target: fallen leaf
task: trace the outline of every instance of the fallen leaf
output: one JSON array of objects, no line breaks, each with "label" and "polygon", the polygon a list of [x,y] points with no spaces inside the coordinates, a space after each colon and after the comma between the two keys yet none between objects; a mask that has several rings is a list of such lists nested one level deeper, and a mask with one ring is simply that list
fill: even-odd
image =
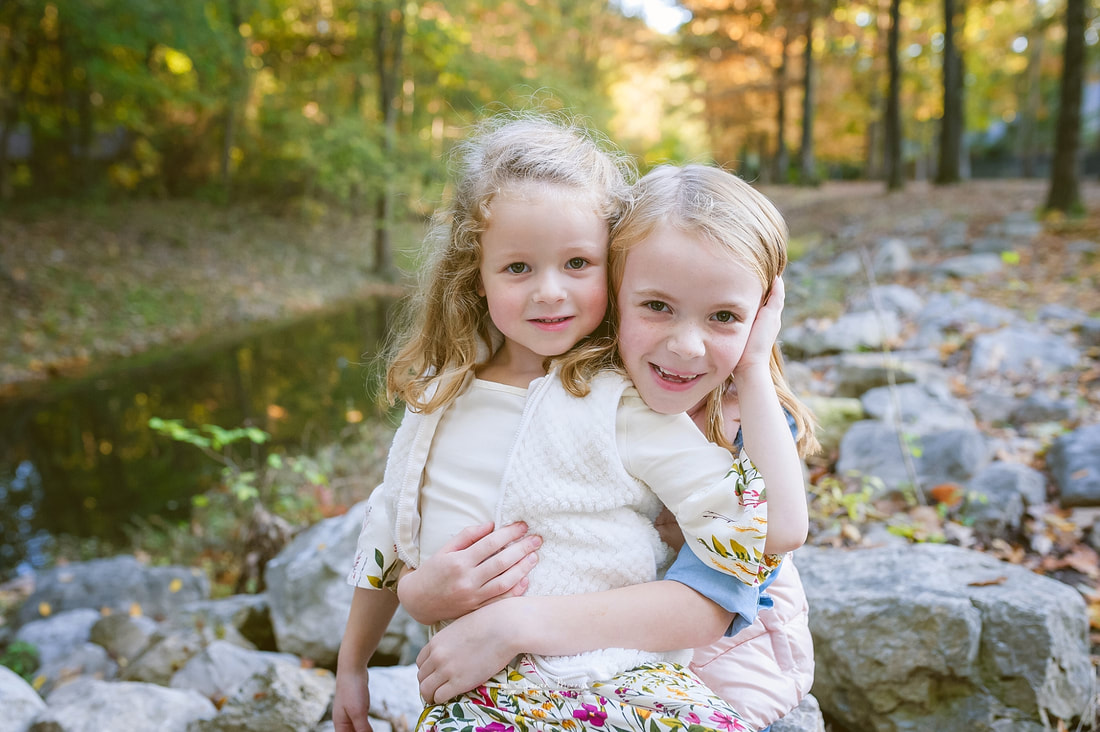
[{"label": "fallen leaf", "polygon": [[135,602],[130,605],[129,612],[130,617],[140,617],[143,613],[140,604]]},{"label": "fallen leaf", "polygon": [[977,580],[968,583],[968,586],[972,586],[977,587],[998,585],[1002,584],[1007,580],[1007,576],[1001,576],[996,578],[988,580]]},{"label": "fallen leaf", "polygon": [[169,585],[169,589],[170,593],[176,593],[180,591],[182,587],[182,581],[178,578],[174,578]]},{"label": "fallen leaf", "polygon": [[963,501],[965,491],[962,486],[955,483],[943,483],[932,487],[929,491],[929,495],[937,502],[945,505],[949,508],[957,508]]},{"label": "fallen leaf", "polygon": [[38,608],[40,616],[44,617],[48,617],[51,615],[52,611],[51,605],[47,602],[40,602]]}]

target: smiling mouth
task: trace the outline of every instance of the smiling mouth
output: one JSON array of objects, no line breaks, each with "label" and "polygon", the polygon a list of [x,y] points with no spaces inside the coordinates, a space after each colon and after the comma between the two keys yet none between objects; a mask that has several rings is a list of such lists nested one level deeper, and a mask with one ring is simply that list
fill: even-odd
[{"label": "smiling mouth", "polygon": [[567,321],[571,319],[570,317],[559,317],[557,318],[538,318],[530,319],[534,322],[544,324],[549,324],[551,325],[561,323]]},{"label": "smiling mouth", "polygon": [[702,374],[688,375],[680,375],[671,373],[666,371],[659,366],[651,363],[650,366],[660,378],[669,382],[677,384],[688,384],[700,378]]}]

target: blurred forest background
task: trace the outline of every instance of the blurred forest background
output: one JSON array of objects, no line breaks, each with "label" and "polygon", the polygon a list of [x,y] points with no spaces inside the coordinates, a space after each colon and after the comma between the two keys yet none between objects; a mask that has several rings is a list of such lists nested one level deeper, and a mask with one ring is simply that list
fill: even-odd
[{"label": "blurred forest background", "polygon": [[[133,545],[180,562],[215,556],[229,586],[239,583],[241,551],[203,538],[240,535],[255,499],[298,525],[340,512],[368,490],[388,437],[365,387],[401,271],[412,272],[423,224],[444,193],[448,149],[478,117],[500,109],[559,110],[582,117],[637,157],[640,170],[661,161],[714,161],[769,189],[781,208],[834,185],[823,215],[895,214],[885,191],[953,185],[958,193],[984,178],[1030,179],[1044,191],[1032,207],[1070,218],[1089,213],[1078,184],[1100,177],[1100,8],[1084,0],[483,0],[0,0],[0,578],[65,556],[78,559]],[[197,552],[182,551],[165,536],[180,527]],[[56,538],[71,535],[92,543],[60,545]],[[796,236],[815,224],[791,219]]]},{"label": "blurred forest background", "polygon": [[584,115],[644,161],[711,159],[757,181],[808,183],[838,178],[955,180],[972,176],[1047,176],[1055,159],[1060,123],[1079,169],[1100,174],[1100,52],[1098,7],[1080,0],[690,0],[649,2],[684,21],[662,33],[643,22],[641,2],[622,5],[608,0],[470,0],[463,2],[384,0],[209,0],[177,3],[140,0],[5,0],[0,7],[0,198],[10,205],[57,196],[113,200],[123,197],[191,197],[222,202],[260,196],[381,212],[387,222],[436,200],[444,174],[443,153],[469,122],[496,106],[562,108]]}]

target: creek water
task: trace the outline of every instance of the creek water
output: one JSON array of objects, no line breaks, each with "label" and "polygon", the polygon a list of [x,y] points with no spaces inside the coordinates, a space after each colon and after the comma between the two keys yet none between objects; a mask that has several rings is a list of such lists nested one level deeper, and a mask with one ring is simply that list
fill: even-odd
[{"label": "creek water", "polygon": [[193,447],[157,434],[147,425],[151,417],[183,420],[186,425],[257,426],[273,435],[271,444],[293,450],[334,440],[351,418],[379,418],[382,413],[366,384],[377,376],[379,347],[384,338],[394,300],[379,298],[353,304],[296,322],[268,326],[240,336],[227,336],[122,362],[92,377],[39,384],[0,402],[0,581],[46,564],[56,537],[63,535],[121,540],[131,522],[156,516],[170,520],[187,518],[192,498],[219,478],[219,465]]}]

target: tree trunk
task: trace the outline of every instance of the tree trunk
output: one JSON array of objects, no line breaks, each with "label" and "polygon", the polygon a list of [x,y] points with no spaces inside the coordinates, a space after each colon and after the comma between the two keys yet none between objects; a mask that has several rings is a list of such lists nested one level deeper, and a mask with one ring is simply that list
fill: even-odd
[{"label": "tree trunk", "polygon": [[902,137],[900,113],[900,65],[899,52],[900,0],[890,0],[890,26],[888,34],[888,52],[889,82],[885,120],[887,189],[892,191],[904,189],[904,174],[902,156]]},{"label": "tree trunk", "polygon": [[1084,0],[1067,0],[1065,25],[1066,33],[1061,84],[1059,113],[1056,132],[1055,149],[1051,172],[1051,183],[1046,205],[1046,209],[1068,212],[1080,207],[1077,161],[1080,132],[1080,112],[1082,97],[1085,62],[1085,13]]},{"label": "tree trunk", "polygon": [[[228,91],[224,118],[223,141],[221,153],[220,168],[221,183],[226,203],[231,202],[232,192],[232,154],[238,130],[241,105],[246,94],[247,74],[244,64],[243,38],[237,45],[237,51],[231,59],[230,86]],[[229,0],[228,11],[231,28],[230,37],[240,34],[238,30],[243,22],[243,18],[240,6],[240,0]]]},{"label": "tree trunk", "polygon": [[939,154],[935,183],[940,185],[956,183],[961,180],[960,167],[964,121],[962,72],[963,68],[962,56],[956,45],[956,38],[961,34],[957,24],[960,19],[965,18],[965,0],[958,0],[958,8],[955,0],[943,0],[945,26],[942,75],[943,79],[943,114],[940,127]]},{"label": "tree trunk", "polygon": [[1041,12],[1036,8],[1034,24],[1027,36],[1028,42],[1028,61],[1023,81],[1024,87],[1024,97],[1020,117],[1018,144],[1017,153],[1021,162],[1021,175],[1026,178],[1037,177],[1036,162],[1037,151],[1036,130],[1036,122],[1041,99],[1041,64],[1045,32]]},{"label": "tree trunk", "polygon": [[[404,40],[404,16],[400,3],[391,8],[385,3],[378,3],[375,13],[375,49],[378,72],[379,110],[383,125],[383,153],[388,159],[394,154],[398,111],[397,106]],[[375,206],[374,259],[374,272],[385,278],[391,278],[394,274],[391,235],[393,207],[393,191],[388,177],[378,193]]]},{"label": "tree trunk", "polygon": [[786,118],[786,96],[788,77],[787,40],[788,36],[785,32],[781,46],[781,55],[780,64],[777,71],[777,113],[776,117],[777,131],[774,178],[776,182],[783,183],[787,182],[789,163],[789,153],[785,140]]},{"label": "tree trunk", "polygon": [[815,69],[813,52],[814,18],[811,8],[807,8],[804,59],[804,90],[802,110],[802,130],[800,152],[800,185],[815,186],[819,183],[816,171],[813,131],[814,125],[815,91]]}]

